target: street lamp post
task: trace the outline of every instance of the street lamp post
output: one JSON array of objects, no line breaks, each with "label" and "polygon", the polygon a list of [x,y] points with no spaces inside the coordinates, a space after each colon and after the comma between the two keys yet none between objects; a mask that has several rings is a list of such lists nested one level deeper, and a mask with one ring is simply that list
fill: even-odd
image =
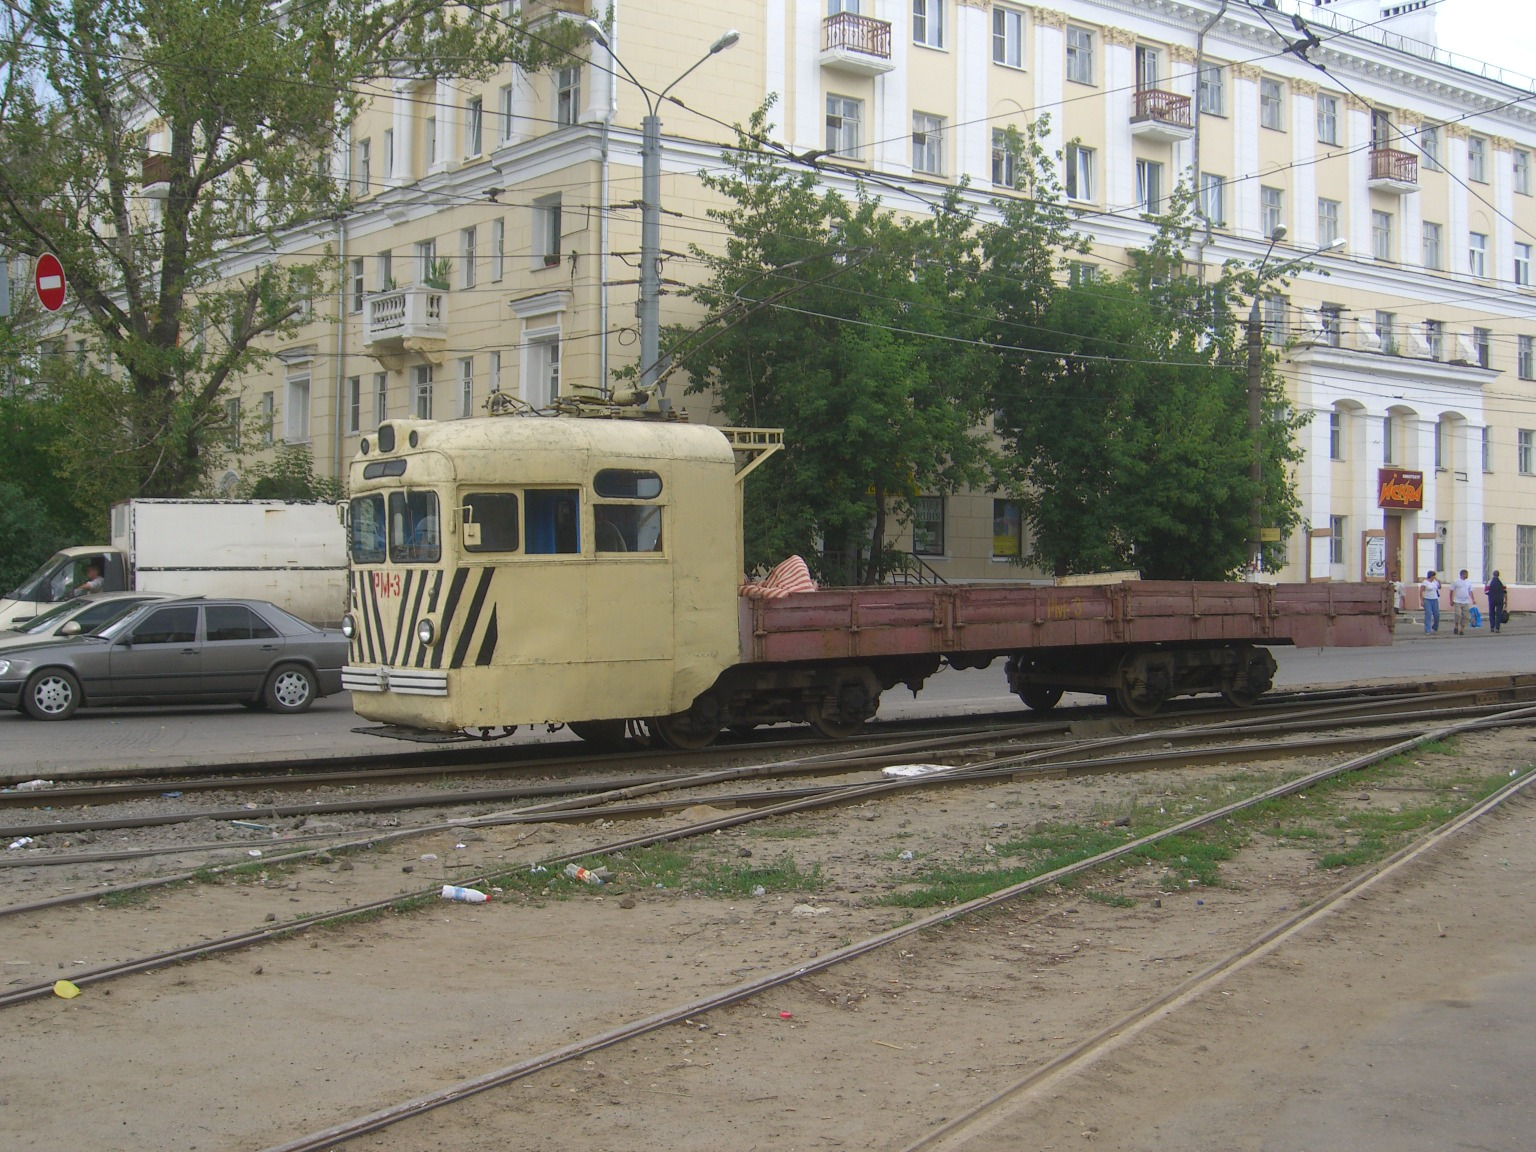
[{"label": "street lamp post", "polygon": [[646,101],[648,111],[642,122],[642,220],[639,312],[641,377],[640,388],[646,395],[657,394],[658,408],[662,413],[670,412],[670,401],[665,394],[665,385],[657,383],[660,372],[659,353],[661,125],[658,111],[660,104],[676,86],[712,56],[735,45],[741,37],[735,29],[725,32],[710,45],[707,53],[656,95],[646,88],[615,53],[602,27],[594,20],[588,19],[583,26],[587,36],[606,49],[614,63],[639,90]]},{"label": "street lamp post", "polygon": [[[1262,429],[1263,371],[1263,332],[1261,314],[1261,302],[1265,271],[1276,244],[1283,240],[1288,231],[1284,225],[1279,225],[1270,233],[1268,246],[1256,270],[1254,292],[1246,329],[1246,358],[1248,422],[1253,441],[1253,455],[1249,465],[1252,493],[1250,513],[1250,573],[1255,576],[1263,570],[1263,452]],[[1285,269],[1312,255],[1340,249],[1346,243],[1342,237],[1318,249],[1287,261],[1278,268]]]}]

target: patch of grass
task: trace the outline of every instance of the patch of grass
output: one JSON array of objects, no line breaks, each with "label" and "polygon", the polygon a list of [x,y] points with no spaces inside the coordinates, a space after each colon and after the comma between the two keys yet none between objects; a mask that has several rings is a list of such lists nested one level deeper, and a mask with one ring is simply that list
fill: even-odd
[{"label": "patch of grass", "polygon": [[689,888],[706,894],[733,897],[752,896],[757,887],[761,887],[768,893],[812,892],[822,887],[824,882],[819,865],[813,865],[808,871],[802,870],[792,858],[785,854],[773,863],[761,866],[708,866],[700,876],[690,878]]},{"label": "patch of grass", "polygon": [[115,909],[123,909],[143,906],[149,902],[151,892],[150,888],[136,888],[128,890],[105,892],[100,899],[100,904],[105,907]]},{"label": "patch of grass", "polygon": [[1095,889],[1087,891],[1085,895],[1088,900],[1113,907],[1122,908],[1128,908],[1136,906],[1135,900],[1122,894]]},{"label": "patch of grass", "polygon": [[1272,826],[1261,829],[1262,833],[1279,839],[1301,841],[1317,840],[1323,836],[1323,831],[1308,825],[1298,824],[1285,825],[1275,824]]}]

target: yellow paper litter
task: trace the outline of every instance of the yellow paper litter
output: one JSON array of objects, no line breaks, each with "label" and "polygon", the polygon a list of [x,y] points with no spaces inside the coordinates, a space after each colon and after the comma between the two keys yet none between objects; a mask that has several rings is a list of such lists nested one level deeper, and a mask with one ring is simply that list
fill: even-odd
[{"label": "yellow paper litter", "polygon": [[76,985],[69,981],[60,979],[54,984],[53,991],[56,996],[65,999],[71,999],[79,996],[82,992]]}]

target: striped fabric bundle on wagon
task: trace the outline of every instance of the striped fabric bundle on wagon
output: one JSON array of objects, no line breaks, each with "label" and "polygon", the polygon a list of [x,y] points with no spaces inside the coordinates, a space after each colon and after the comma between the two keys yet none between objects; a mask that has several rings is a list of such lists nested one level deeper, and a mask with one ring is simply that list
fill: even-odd
[{"label": "striped fabric bundle on wagon", "polygon": [[[1064,587],[1000,583],[822,589],[767,596],[742,587],[741,483],[780,445],[776,432],[630,418],[500,416],[448,422],[392,421],[364,442],[351,470],[349,615],[343,625],[353,645],[343,679],[359,715],[386,725],[386,734],[445,733],[492,736],[529,724],[566,724],[587,740],[614,744],[638,729],[675,747],[701,747],[726,728],[804,721],[830,737],[847,737],[877,712],[881,693],[900,684],[915,691],[942,666],[981,669],[1000,659],[1011,690],[1033,709],[1050,709],[1065,691],[1101,692],[1128,712],[1146,716],[1177,695],[1213,691],[1244,707],[1270,688],[1275,668],[1269,645],[1356,646],[1389,644],[1393,612],[1386,584],[1123,583]],[[809,583],[795,572],[776,581],[798,589]]]}]

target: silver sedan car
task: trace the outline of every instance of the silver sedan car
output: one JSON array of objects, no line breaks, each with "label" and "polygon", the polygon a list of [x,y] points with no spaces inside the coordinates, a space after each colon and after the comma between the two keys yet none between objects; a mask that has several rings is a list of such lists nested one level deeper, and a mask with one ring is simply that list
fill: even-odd
[{"label": "silver sedan car", "polygon": [[63,720],[83,706],[171,703],[236,703],[283,712],[303,712],[319,697],[338,692],[349,642],[339,633],[320,630],[263,601],[183,598],[143,604],[120,618],[76,637],[44,639],[33,645],[0,649],[0,706],[16,707],[36,719]]},{"label": "silver sedan car", "polygon": [[53,637],[65,637],[96,631],[109,625],[141,605],[151,601],[172,599],[168,594],[126,592],[84,597],[51,606],[36,616],[0,631],[0,651],[32,645]]}]

